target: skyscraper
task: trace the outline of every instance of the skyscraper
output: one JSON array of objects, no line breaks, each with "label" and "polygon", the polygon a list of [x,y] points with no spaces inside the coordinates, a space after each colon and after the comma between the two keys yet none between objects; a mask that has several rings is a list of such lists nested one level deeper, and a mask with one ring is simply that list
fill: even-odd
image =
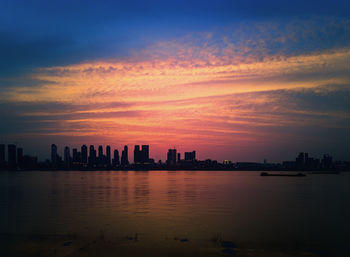
[{"label": "skyscraper", "polygon": [[123,165],[124,166],[129,164],[128,157],[128,148],[126,144],[124,147],[124,150],[122,152],[121,161],[121,165]]},{"label": "skyscraper", "polygon": [[95,150],[93,145],[90,145],[89,150],[89,165],[91,168],[95,166],[96,164],[96,150]]},{"label": "skyscraper", "polygon": [[111,165],[111,149],[109,145],[107,145],[106,148],[106,163],[107,167],[110,167]]},{"label": "skyscraper", "polygon": [[70,168],[71,158],[70,153],[70,149],[67,145],[64,149],[64,161],[66,168]]},{"label": "skyscraper", "polygon": [[193,152],[185,152],[185,161],[195,161],[196,159],[196,151],[191,151]]},{"label": "skyscraper", "polygon": [[103,147],[101,144],[98,148],[98,159],[97,164],[101,169],[104,165],[104,158],[103,151]]},{"label": "skyscraper", "polygon": [[16,145],[12,144],[9,144],[8,147],[8,167],[11,169],[15,169],[16,167]]},{"label": "skyscraper", "polygon": [[52,144],[51,147],[51,162],[54,166],[57,165],[58,160],[57,151],[57,146],[54,144]]},{"label": "skyscraper", "polygon": [[141,162],[144,163],[149,161],[149,145],[142,145],[142,151],[141,158]]},{"label": "skyscraper", "polygon": [[141,156],[140,147],[139,145],[135,145],[134,152],[134,163],[139,163],[141,162],[141,158],[140,158]]},{"label": "skyscraper", "polygon": [[78,156],[77,152],[77,148],[73,148],[72,151],[72,160],[73,162],[77,162],[77,158]]},{"label": "skyscraper", "polygon": [[88,162],[88,156],[87,147],[86,145],[82,145],[81,150],[82,159],[81,161],[83,165],[86,165]]},{"label": "skyscraper", "polygon": [[175,165],[176,163],[176,149],[169,149],[167,155],[167,164],[170,165]]},{"label": "skyscraper", "polygon": [[98,148],[98,158],[101,159],[103,158],[103,147],[101,144]]},{"label": "skyscraper", "polygon": [[23,148],[17,148],[17,164],[21,169],[23,166]]},{"label": "skyscraper", "polygon": [[0,169],[4,169],[5,165],[5,144],[0,144]]},{"label": "skyscraper", "polygon": [[115,149],[114,152],[113,165],[114,167],[119,165],[120,164],[119,159],[119,153],[117,149]]}]

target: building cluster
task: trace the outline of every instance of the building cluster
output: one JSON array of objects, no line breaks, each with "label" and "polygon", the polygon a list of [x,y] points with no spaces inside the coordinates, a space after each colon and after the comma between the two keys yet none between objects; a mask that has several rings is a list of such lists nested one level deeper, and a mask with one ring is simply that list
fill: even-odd
[{"label": "building cluster", "polygon": [[108,144],[105,149],[100,145],[96,150],[93,144],[88,147],[86,145],[82,145],[80,149],[76,148],[70,149],[67,145],[64,149],[63,158],[58,154],[58,149],[56,145],[52,143],[51,148],[51,168],[56,169],[62,169],[71,170],[78,169],[99,170],[122,169],[162,169],[166,167],[184,167],[200,163],[196,159],[196,151],[188,152],[184,152],[185,159],[181,159],[181,154],[175,149],[169,149],[168,151],[166,163],[159,162],[155,163],[154,159],[149,157],[149,145],[135,145],[133,153],[133,163],[129,162],[128,146],[125,145],[120,156],[118,149],[114,149],[112,157],[111,152],[111,148]]},{"label": "building cluster", "polygon": [[8,144],[7,147],[7,163],[6,160],[6,148],[5,144],[0,144],[0,170],[9,169],[7,170],[28,169],[36,169],[38,164],[37,157],[33,157],[28,155],[24,155],[23,150],[23,148],[17,148],[15,144]]},{"label": "building cluster", "polygon": [[180,164],[184,162],[192,162],[192,163],[196,161],[196,151],[189,152],[185,152],[184,155],[185,155],[185,159],[183,161],[181,158],[181,154],[176,152],[178,151],[174,148],[175,149],[170,149],[168,150],[166,163],[169,165],[173,165]]},{"label": "building cluster", "polygon": [[18,147],[14,144],[0,144],[0,170],[260,170],[268,171],[270,170],[283,171],[319,171],[335,170],[350,171],[350,162],[339,161],[335,162],[330,155],[325,154],[322,159],[313,158],[307,153],[302,152],[296,157],[295,161],[285,161],[282,163],[268,163],[265,159],[263,163],[251,162],[238,162],[234,163],[226,160],[221,163],[211,159],[201,160],[196,160],[196,151],[185,152],[182,159],[181,154],[174,148],[168,150],[165,163],[160,160],[156,162],[150,157],[149,150],[149,145],[135,145],[133,153],[133,162],[129,162],[128,146],[125,145],[120,154],[117,148],[112,151],[109,145],[104,148],[101,144],[96,150],[94,145],[87,146],[83,145],[79,148],[64,147],[62,157],[59,153],[58,148],[55,144],[51,144],[51,159],[44,162],[38,162],[37,157],[23,154],[23,148]]},{"label": "building cluster", "polygon": [[336,168],[337,164],[337,163],[333,162],[333,158],[329,155],[328,154],[324,154],[322,159],[319,159],[310,157],[308,153],[300,152],[298,156],[296,157],[295,161],[285,161],[281,164],[284,169],[291,170],[331,170]]},{"label": "building cluster", "polygon": [[[70,147],[66,146],[64,149],[63,159],[58,153],[57,147],[54,143],[51,146],[51,168],[56,169],[64,169],[68,170],[75,169],[95,169],[106,170],[129,166],[128,153],[128,146],[124,146],[124,148],[121,153],[121,157],[120,158],[118,149],[114,149],[112,157],[111,148],[109,145],[106,146],[105,151],[102,145],[95,149],[94,145],[90,145],[89,148],[85,145],[81,145],[80,152],[78,148],[73,148],[71,152]],[[147,145],[142,146],[142,151],[139,150],[140,146],[135,146],[134,158],[140,162],[145,163],[149,161],[149,146]]]}]

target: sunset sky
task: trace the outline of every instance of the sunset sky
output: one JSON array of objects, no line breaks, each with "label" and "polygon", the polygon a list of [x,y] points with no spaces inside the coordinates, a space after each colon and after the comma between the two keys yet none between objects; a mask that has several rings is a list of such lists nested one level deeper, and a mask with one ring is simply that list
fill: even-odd
[{"label": "sunset sky", "polygon": [[198,158],[239,161],[261,161],[265,158],[272,162],[293,159],[299,151],[306,151],[316,158],[327,152],[337,159],[350,159],[350,1],[262,1],[256,0],[234,1],[133,1],[36,1],[2,0],[0,6],[0,143],[16,143],[24,148],[24,152],[38,156],[41,160],[48,158],[51,143],[57,144],[61,155],[64,146],[79,147],[83,144],[107,145],[120,150],[127,143],[131,152],[134,144],[150,144],[150,157],[165,160],[167,148],[176,147],[180,152],[196,150]]}]

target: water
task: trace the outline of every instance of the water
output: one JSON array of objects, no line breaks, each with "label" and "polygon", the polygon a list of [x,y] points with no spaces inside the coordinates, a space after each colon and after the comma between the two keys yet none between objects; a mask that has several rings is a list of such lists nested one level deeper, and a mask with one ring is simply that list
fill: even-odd
[{"label": "water", "polygon": [[192,256],[227,256],[234,252],[224,252],[221,241],[231,241],[238,247],[233,249],[236,256],[350,256],[350,173],[342,173],[338,175],[324,175],[310,174],[306,177],[261,177],[258,172],[200,171],[162,171],[136,172],[130,171],[76,172],[36,172],[0,172],[0,252],[0,256]]}]

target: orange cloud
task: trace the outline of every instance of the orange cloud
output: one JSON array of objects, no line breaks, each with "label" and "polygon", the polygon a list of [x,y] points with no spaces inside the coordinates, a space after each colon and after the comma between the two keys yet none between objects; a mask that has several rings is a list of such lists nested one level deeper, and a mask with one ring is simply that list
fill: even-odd
[{"label": "orange cloud", "polygon": [[[35,118],[41,124],[46,123],[45,128],[36,130],[38,135],[80,137],[98,137],[107,142],[132,143],[147,143],[159,146],[162,150],[173,144],[183,148],[202,145],[203,149],[208,149],[212,146],[246,145],[259,142],[263,144],[270,137],[279,137],[286,132],[280,128],[300,126],[307,126],[312,116],[312,124],[320,126],[328,126],[324,117],[340,120],[349,117],[348,113],[339,113],[301,109],[282,94],[272,94],[267,92],[302,89],[323,90],[321,85],[350,85],[347,72],[350,68],[350,49],[345,49],[295,56],[271,56],[260,61],[249,57],[245,61],[239,57],[235,59],[235,49],[233,45],[220,50],[226,54],[219,56],[215,47],[209,47],[204,51],[197,49],[186,49],[176,45],[180,56],[160,59],[138,61],[134,59],[87,62],[73,65],[42,68],[31,75],[31,79],[41,81],[40,85],[33,87],[20,87],[12,88],[1,95],[1,101],[12,103],[58,103],[77,107],[71,108],[44,110],[23,110],[18,116]],[[186,57],[192,50],[199,53],[198,59]],[[340,126],[336,121],[334,126]]]}]

